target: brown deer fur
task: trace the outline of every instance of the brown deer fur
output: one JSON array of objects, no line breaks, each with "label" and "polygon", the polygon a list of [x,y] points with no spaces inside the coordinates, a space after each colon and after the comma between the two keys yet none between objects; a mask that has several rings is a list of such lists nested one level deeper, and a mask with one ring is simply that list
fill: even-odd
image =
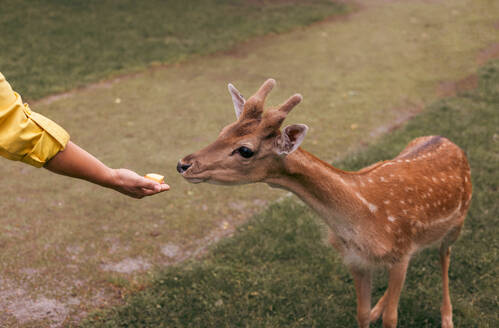
[{"label": "brown deer fur", "polygon": [[[300,95],[294,95],[280,106],[264,111],[263,106],[266,97],[276,82],[270,78],[247,102],[233,86],[229,85],[238,121],[224,128],[215,142],[203,149],[179,161],[178,170],[188,181],[233,184],[265,182],[272,186],[286,189],[293,192],[318,213],[330,228],[330,242],[340,253],[353,275],[357,294],[357,319],[360,327],[368,327],[370,322],[383,315],[383,327],[395,327],[397,322],[397,306],[410,257],[421,248],[440,243],[443,282],[442,327],[452,327],[452,311],[448,287],[448,270],[451,244],[458,238],[470,203],[472,190],[469,166],[464,152],[446,138],[434,136],[416,138],[394,159],[377,163],[356,172],[348,172],[337,169],[298,147],[309,129],[303,125],[288,126],[281,132],[280,128],[286,116],[302,99]],[[377,266],[386,266],[389,270],[389,284],[386,293],[372,310],[370,300],[372,271]],[[252,153],[247,159],[242,154],[249,149]]]}]

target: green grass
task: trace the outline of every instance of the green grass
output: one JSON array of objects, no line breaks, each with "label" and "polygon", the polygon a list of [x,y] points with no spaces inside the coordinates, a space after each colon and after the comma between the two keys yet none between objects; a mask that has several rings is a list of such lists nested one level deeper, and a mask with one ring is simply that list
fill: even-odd
[{"label": "green grass", "polygon": [[[352,280],[334,251],[322,242],[323,227],[308,208],[291,198],[275,204],[240,228],[234,237],[225,240],[211,250],[203,260],[169,268],[159,273],[148,289],[129,298],[124,306],[91,315],[82,327],[355,327],[355,299]],[[498,265],[497,244],[499,208],[498,199],[499,174],[497,168],[499,157],[499,60],[479,70],[479,85],[477,89],[430,105],[425,112],[408,123],[405,127],[386,136],[367,149],[351,156],[338,165],[344,168],[354,170],[373,162],[395,156],[412,138],[423,135],[445,135],[466,150],[471,164],[474,196],[463,234],[453,249],[450,274],[451,295],[454,308],[454,322],[456,327],[496,327],[499,322],[497,308]],[[429,249],[417,255],[412,261],[400,303],[399,316],[399,327],[440,327],[441,282],[437,251]],[[386,275],[379,273],[374,286],[375,299],[384,292]]]},{"label": "green grass", "polygon": [[236,44],[253,37],[273,33],[279,33],[323,19],[334,14],[345,13],[347,6],[327,0],[308,0],[282,1],[208,0],[170,1],[95,0],[59,1],[45,0],[35,0],[3,1],[0,13],[0,29],[2,33],[0,40],[0,69],[8,79],[15,82],[16,88],[30,99],[37,99],[47,95],[64,91],[106,78],[112,75],[127,73],[140,70],[152,64],[176,63],[194,55],[204,55],[231,48]]}]

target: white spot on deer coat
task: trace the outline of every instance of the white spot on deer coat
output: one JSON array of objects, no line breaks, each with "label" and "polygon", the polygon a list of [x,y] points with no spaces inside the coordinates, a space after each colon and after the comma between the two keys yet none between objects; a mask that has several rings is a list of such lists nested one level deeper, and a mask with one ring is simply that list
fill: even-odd
[{"label": "white spot on deer coat", "polygon": [[367,206],[372,213],[375,213],[377,210],[377,206],[373,204],[368,202],[364,197],[357,192],[354,194],[360,199],[363,204]]},{"label": "white spot on deer coat", "polygon": [[338,181],[343,184],[343,185],[348,186],[347,184],[342,178],[338,177]]}]

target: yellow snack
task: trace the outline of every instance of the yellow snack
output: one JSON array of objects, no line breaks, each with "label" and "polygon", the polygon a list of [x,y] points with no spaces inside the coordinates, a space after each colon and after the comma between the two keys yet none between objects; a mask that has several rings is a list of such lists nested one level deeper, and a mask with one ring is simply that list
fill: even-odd
[{"label": "yellow snack", "polygon": [[159,183],[164,183],[164,176],[160,175],[161,174],[150,173],[145,175],[145,178],[147,178],[151,180],[155,181]]}]

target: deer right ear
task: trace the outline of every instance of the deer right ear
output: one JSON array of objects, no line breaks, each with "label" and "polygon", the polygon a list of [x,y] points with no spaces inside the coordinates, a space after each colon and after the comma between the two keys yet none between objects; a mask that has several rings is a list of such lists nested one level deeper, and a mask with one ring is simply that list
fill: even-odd
[{"label": "deer right ear", "polygon": [[282,155],[288,155],[294,151],[300,146],[304,139],[308,130],[308,126],[301,124],[290,125],[285,127],[282,132],[280,136],[277,138],[276,149],[277,154]]},{"label": "deer right ear", "polygon": [[228,85],[228,89],[233,101],[233,102],[237,120],[241,114],[242,114],[245,102],[246,102],[244,98],[238,90],[230,83]]}]

